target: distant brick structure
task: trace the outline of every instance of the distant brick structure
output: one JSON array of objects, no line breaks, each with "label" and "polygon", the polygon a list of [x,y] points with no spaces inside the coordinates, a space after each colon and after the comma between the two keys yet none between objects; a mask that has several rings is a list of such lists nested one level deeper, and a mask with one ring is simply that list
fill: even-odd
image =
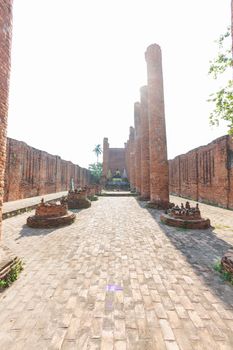
[{"label": "distant brick structure", "polygon": [[52,155],[48,153],[34,148],[23,142],[8,138],[7,141],[7,150],[4,193],[4,201],[9,201],[62,191],[69,190],[72,178],[75,187],[82,187],[90,183],[90,172],[86,169],[78,166],[69,161],[65,161],[58,156]]},{"label": "distant brick structure", "polygon": [[141,106],[141,198],[147,200],[151,199],[150,198],[150,164],[149,141],[149,129],[148,106],[148,93],[147,86],[143,86],[140,90],[140,96],[141,96],[140,100]]},{"label": "distant brick structure", "polygon": [[134,103],[134,114],[135,134],[135,185],[137,193],[141,194],[141,106],[139,102]]},{"label": "distant brick structure", "polygon": [[199,147],[185,154],[176,157],[172,160],[169,160],[170,193],[198,201],[216,205],[226,208],[233,209],[233,142],[231,136],[226,135],[217,139],[205,146]]},{"label": "distant brick structure", "polygon": [[6,135],[7,127],[8,105],[9,78],[10,72],[10,54],[11,46],[12,24],[12,0],[1,0],[0,5],[0,238],[1,236],[2,207],[3,200],[4,182],[4,173],[6,153]]},{"label": "distant brick structure", "polygon": [[129,141],[129,161],[130,177],[129,177],[131,189],[134,190],[136,187],[135,167],[135,128],[131,126],[130,128]]},{"label": "distant brick structure", "polygon": [[103,143],[103,158],[102,175],[105,177],[103,178],[107,178],[108,174],[108,167],[109,151],[109,147],[108,138],[104,138]]},{"label": "distant brick structure", "polygon": [[103,175],[105,179],[108,177],[109,170],[113,176],[115,174],[118,169],[123,176],[124,170],[126,170],[126,153],[125,148],[111,148],[109,147],[108,138],[104,138],[103,143]]}]

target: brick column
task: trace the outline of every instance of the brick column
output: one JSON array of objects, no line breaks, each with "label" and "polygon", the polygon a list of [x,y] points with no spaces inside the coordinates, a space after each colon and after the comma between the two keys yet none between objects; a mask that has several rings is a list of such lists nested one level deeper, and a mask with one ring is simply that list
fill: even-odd
[{"label": "brick column", "polygon": [[141,107],[139,102],[136,102],[134,105],[134,113],[135,133],[135,185],[137,193],[140,194],[141,192],[141,128],[140,111]]},{"label": "brick column", "polygon": [[109,160],[108,162],[109,158],[109,147],[108,138],[104,138],[103,141],[103,168],[102,175],[104,179],[105,182],[107,179],[108,174],[108,170],[109,164],[108,166]]},{"label": "brick column", "polygon": [[75,188],[77,188],[81,187],[80,182],[80,166],[77,165],[77,184]]},{"label": "brick column", "polygon": [[84,186],[87,186],[87,171],[84,167],[83,169],[83,178]]},{"label": "brick column", "polygon": [[127,157],[127,142],[124,143],[125,155],[125,169],[128,177],[128,172]]},{"label": "brick column", "polygon": [[0,239],[1,237],[2,208],[3,201],[4,181],[4,174],[6,155],[6,139],[7,127],[8,105],[9,80],[10,70],[10,57],[11,45],[12,23],[12,0],[1,0],[0,7]]},{"label": "brick column", "polygon": [[128,181],[130,182],[130,159],[129,161],[130,156],[129,145],[129,140],[127,140],[126,147],[126,168]]},{"label": "brick column", "polygon": [[129,149],[130,155],[129,159],[130,161],[130,184],[131,190],[134,190],[135,188],[135,131],[133,127],[130,127],[129,145]]},{"label": "brick column", "polygon": [[141,102],[141,197],[139,197],[143,200],[150,200],[150,165],[149,142],[149,129],[148,106],[148,91],[147,86],[143,86],[140,90]]},{"label": "brick column", "polygon": [[82,188],[83,186],[83,170],[81,166],[80,169],[80,180],[79,187]]},{"label": "brick column", "polygon": [[163,84],[162,63],[161,49],[156,43],[147,48],[145,55],[147,65],[148,87],[148,104],[149,126],[150,152],[150,198],[155,207],[162,208],[168,207],[169,199],[169,182],[167,154],[166,131],[165,121],[164,102]]}]

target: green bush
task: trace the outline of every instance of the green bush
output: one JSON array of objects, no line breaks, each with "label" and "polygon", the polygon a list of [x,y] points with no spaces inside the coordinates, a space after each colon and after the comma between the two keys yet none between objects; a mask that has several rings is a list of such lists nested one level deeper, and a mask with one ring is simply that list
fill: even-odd
[{"label": "green bush", "polygon": [[214,266],[214,270],[220,273],[222,278],[224,278],[222,279],[231,283],[233,286],[233,275],[224,269],[223,266],[222,266],[220,261],[216,262]]},{"label": "green bush", "polygon": [[22,263],[20,260],[16,265],[13,266],[8,274],[2,279],[0,279],[0,290],[9,287],[18,277],[20,272],[23,270]]}]

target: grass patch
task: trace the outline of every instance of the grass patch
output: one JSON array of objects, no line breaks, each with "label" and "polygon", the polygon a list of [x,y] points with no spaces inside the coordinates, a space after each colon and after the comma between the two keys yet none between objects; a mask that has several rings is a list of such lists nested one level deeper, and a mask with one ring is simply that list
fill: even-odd
[{"label": "grass patch", "polygon": [[220,261],[219,261],[214,264],[214,270],[220,273],[221,277],[224,281],[228,281],[229,282],[233,285],[233,275],[224,269],[223,266],[222,266]]},{"label": "grass patch", "polygon": [[215,229],[229,229],[232,227],[225,225],[217,224],[213,227],[215,227]]},{"label": "grass patch", "polygon": [[2,279],[0,279],[0,291],[8,287],[16,280],[17,280],[20,273],[23,269],[22,262],[20,261],[15,265],[13,266],[8,274]]},{"label": "grass patch", "polygon": [[188,229],[189,228],[180,227],[176,227],[176,230],[179,231],[187,231]]},{"label": "grass patch", "polygon": [[91,196],[88,196],[88,199],[91,201],[97,201],[98,199],[99,198],[95,195]]}]

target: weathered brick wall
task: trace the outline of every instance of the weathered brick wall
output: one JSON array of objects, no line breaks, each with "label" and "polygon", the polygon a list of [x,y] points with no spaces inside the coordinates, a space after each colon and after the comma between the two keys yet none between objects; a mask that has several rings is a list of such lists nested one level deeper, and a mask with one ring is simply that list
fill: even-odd
[{"label": "weathered brick wall", "polygon": [[[82,186],[89,183],[90,176],[88,170],[79,167],[71,162],[63,160],[58,156],[55,156],[29,146],[23,142],[8,138],[7,141],[7,151],[5,176],[4,201],[10,201],[40,195],[68,190],[70,186],[71,180],[73,177],[75,187]],[[82,170],[82,178],[80,178],[80,170]]]},{"label": "weathered brick wall", "polygon": [[10,67],[10,51],[11,47],[12,15],[12,0],[1,0],[0,3],[0,238],[1,236],[2,207],[3,194],[4,186],[4,175],[6,152],[6,136],[7,126],[8,104],[9,79]]},{"label": "weathered brick wall", "polygon": [[126,165],[127,177],[130,182],[130,144],[129,139],[126,144],[125,151],[125,159]]},{"label": "weathered brick wall", "polygon": [[111,171],[112,175],[114,175],[117,169],[123,174],[124,170],[125,168],[126,170],[126,149],[124,148],[109,148],[108,138],[104,138],[103,143],[103,175],[106,179],[107,178],[109,170]]},{"label": "weathered brick wall", "polygon": [[109,148],[109,152],[108,167],[111,171],[111,172],[113,176],[118,168],[122,175],[125,168],[126,170],[125,157],[125,149],[123,148]]},{"label": "weathered brick wall", "polygon": [[224,136],[215,140],[209,144],[195,149],[183,155],[178,156],[174,159],[169,161],[170,193],[208,203],[221,206],[227,208],[233,208],[233,147],[232,138],[229,136]]},{"label": "weathered brick wall", "polygon": [[139,195],[141,192],[141,144],[141,104],[137,101],[134,105],[134,115],[135,135],[135,180],[136,190]]},{"label": "weathered brick wall", "polygon": [[180,190],[184,195],[185,197],[192,198],[196,200],[198,196],[197,191],[197,174],[196,165],[197,155],[195,150],[189,152],[184,156],[180,156],[180,174],[181,178],[180,185]]}]

